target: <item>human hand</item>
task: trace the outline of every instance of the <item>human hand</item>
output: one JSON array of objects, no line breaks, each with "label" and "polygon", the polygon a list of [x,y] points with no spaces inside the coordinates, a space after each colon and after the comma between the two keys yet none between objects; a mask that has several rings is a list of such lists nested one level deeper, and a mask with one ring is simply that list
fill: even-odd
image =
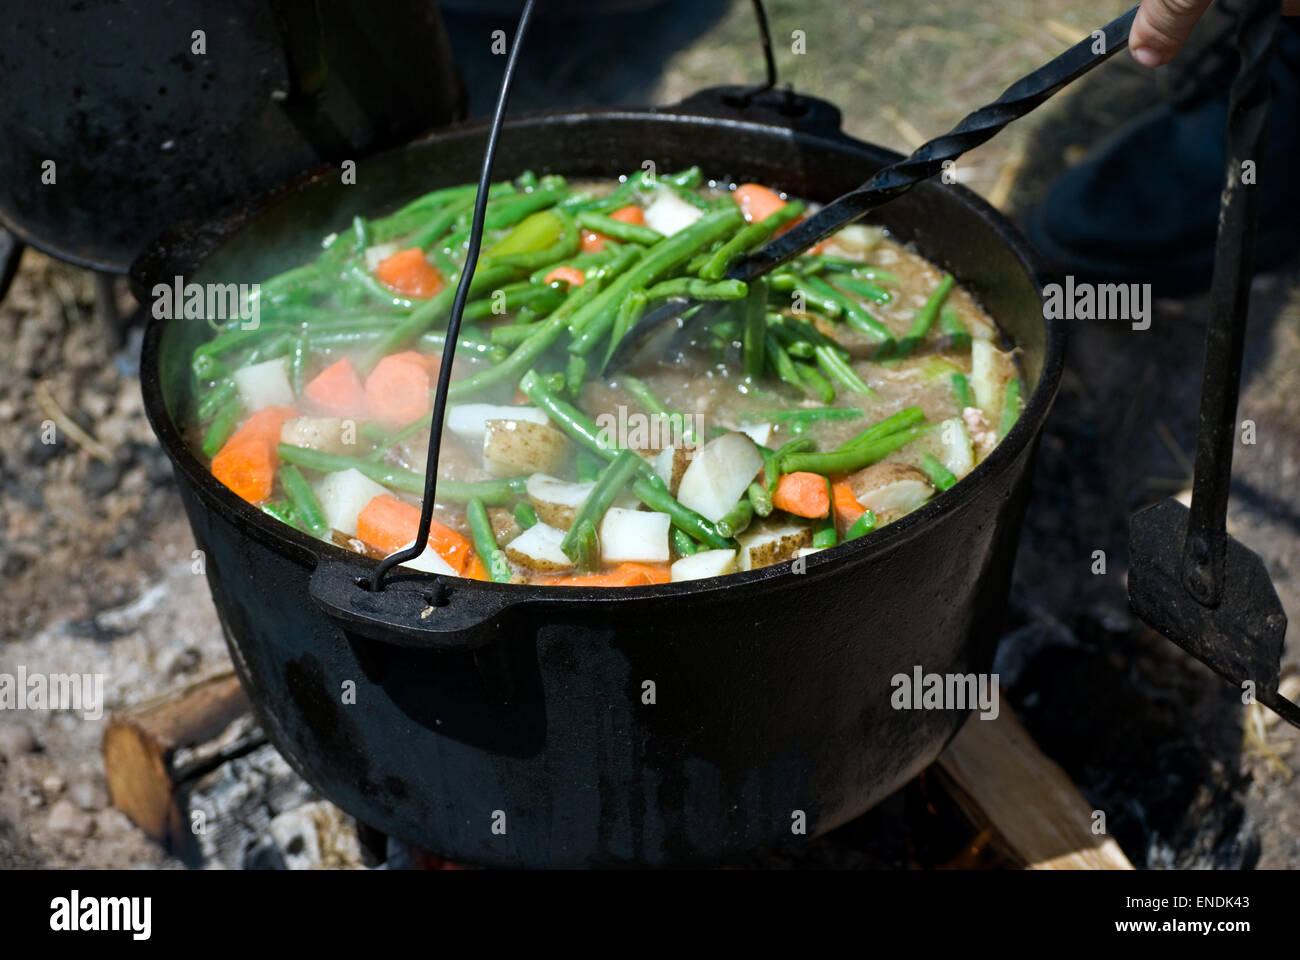
[{"label": "human hand", "polygon": [[[1139,64],[1149,67],[1157,67],[1169,62],[1186,41],[1195,25],[1210,6],[1212,0],[1142,0],[1130,33],[1129,44],[1131,55]],[[1282,11],[1285,15],[1300,15],[1300,0],[1283,0]]]}]

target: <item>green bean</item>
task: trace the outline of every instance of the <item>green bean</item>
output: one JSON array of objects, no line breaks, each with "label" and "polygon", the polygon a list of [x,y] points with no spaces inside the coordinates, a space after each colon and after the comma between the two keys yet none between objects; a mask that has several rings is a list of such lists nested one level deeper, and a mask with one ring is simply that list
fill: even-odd
[{"label": "green bean", "polygon": [[830,284],[818,277],[808,277],[803,280],[810,288],[824,298],[832,299],[839,303],[846,321],[851,327],[885,342],[892,342],[893,338],[887,327],[869,313],[852,298],[833,288]]},{"label": "green bean", "polygon": [[192,363],[197,363],[200,357],[211,358],[245,345],[250,341],[262,338],[278,328],[263,324],[255,328],[239,328],[228,330],[195,348]]},{"label": "green bean", "polygon": [[491,580],[495,582],[510,582],[513,578],[513,571],[505,555],[497,543],[492,527],[482,500],[476,497],[468,500],[466,506],[466,515],[474,546],[485,566]]},{"label": "green bean", "polygon": [[884,348],[877,354],[878,359],[882,355],[892,364],[906,357],[923,341],[955,283],[954,277],[950,274],[945,274],[922,308],[917,312],[909,329],[905,336],[896,342],[892,349]]},{"label": "green bean", "polygon": [[[813,310],[833,319],[838,318],[843,314],[843,307],[840,301],[832,297],[827,297],[808,283],[811,278],[798,276],[788,271],[778,271],[769,276],[769,286],[773,292],[799,295],[803,301],[803,308]],[[779,298],[776,302],[783,302]]]},{"label": "green bean", "polygon": [[222,379],[230,374],[229,368],[222,362],[209,354],[200,354],[196,352],[193,357],[191,365],[195,377],[201,381],[210,381]]},{"label": "green bean", "polygon": [[513,509],[513,514],[516,521],[522,529],[527,530],[538,523],[539,519],[532,505],[527,501],[520,501]]},{"label": "green bean", "polygon": [[291,350],[294,342],[294,336],[287,332],[280,332],[255,348],[237,365],[237,369],[243,369],[262,362],[266,362],[283,356]]},{"label": "green bean", "polygon": [[611,261],[587,276],[585,285],[570,293],[573,302],[564,304],[561,309],[570,317],[569,327],[571,332],[576,333],[582,331],[582,326],[593,316],[588,307],[605,296],[616,280],[623,275],[636,263],[642,260],[646,250],[637,246],[626,246]]},{"label": "green bean", "polygon": [[815,445],[814,441],[807,437],[800,437],[788,441],[775,451],[760,447],[764,460],[764,483],[770,495],[775,493],[781,472],[781,462],[788,455],[810,451]]},{"label": "green bean", "polygon": [[203,396],[199,404],[197,413],[200,421],[205,421],[214,416],[229,400],[237,395],[237,389],[232,379],[226,379],[214,385],[213,389]]},{"label": "green bean", "polygon": [[949,336],[953,349],[962,350],[970,349],[971,344],[971,336],[963,323],[955,306],[946,303],[940,311],[940,328],[944,335]]},{"label": "green bean", "polygon": [[837,380],[848,389],[859,394],[871,397],[877,396],[876,391],[869,387],[844,359],[840,354],[830,347],[819,345],[814,348],[817,363],[823,372]]},{"label": "green bean", "polygon": [[689,259],[699,248],[736,228],[743,220],[738,208],[706,214],[694,223],[647,250],[643,258],[628,270],[620,275],[597,297],[574,314],[572,324],[580,333],[569,345],[570,352],[585,354],[595,347],[613,325],[621,298],[632,289],[647,287]]},{"label": "green bean", "polygon": [[766,357],[779,378],[802,392],[804,388],[804,384],[789,355],[778,341],[774,334],[768,332],[764,339]]},{"label": "green bean", "polygon": [[844,538],[846,542],[862,536],[875,529],[877,522],[876,515],[869,509],[864,511],[846,531]]},{"label": "green bean", "polygon": [[793,361],[797,373],[804,385],[806,390],[815,396],[823,403],[829,403],[835,399],[836,393],[832,384],[811,364],[800,361]]},{"label": "green bean", "polygon": [[703,544],[716,549],[735,548],[735,542],[722,536],[713,524],[699,514],[683,505],[671,495],[662,480],[653,474],[639,476],[633,483],[632,491],[642,502],[652,510],[669,514],[672,524]]},{"label": "green bean", "polygon": [[781,472],[809,471],[826,475],[834,473],[851,473],[877,462],[923,434],[926,428],[911,427],[878,439],[846,449],[825,453],[792,454],[785,457],[781,465]]},{"label": "green bean", "polygon": [[514,183],[521,189],[534,189],[537,185],[537,179],[536,175],[532,170],[526,169],[517,176]]},{"label": "green bean", "polygon": [[765,517],[771,514],[774,508],[771,491],[768,490],[765,484],[755,481],[747,489],[747,496],[755,514],[761,517]]},{"label": "green bean", "polygon": [[[470,336],[462,327],[462,333],[457,342],[457,350],[475,353],[485,357],[494,362],[498,362],[508,355],[505,349],[482,340],[475,336]],[[441,352],[445,349],[446,335],[442,332],[430,332],[422,335],[417,342],[418,346],[428,351]]]},{"label": "green bean", "polygon": [[581,572],[590,572],[599,568],[600,564],[599,538],[596,524],[592,520],[584,518],[575,521],[566,534],[566,540],[574,538],[567,554]]},{"label": "green bean", "polygon": [[889,291],[873,283],[850,276],[836,276],[835,285],[846,291],[866,298],[880,304],[891,302],[893,298]]},{"label": "green bean", "polygon": [[620,304],[604,360],[601,366],[601,372],[607,366],[620,342],[642,317],[647,304],[647,297],[644,289],[634,289],[628,293]]},{"label": "green bean", "polygon": [[940,491],[946,491],[957,483],[957,477],[940,461],[930,453],[924,453],[921,458],[921,469],[930,480],[933,486]]},{"label": "green bean", "polygon": [[748,286],[745,282],[737,280],[726,280],[711,282],[689,277],[680,277],[662,281],[648,288],[646,292],[648,301],[683,296],[702,301],[718,301],[744,299],[748,292]]},{"label": "green bean", "polygon": [[699,545],[687,534],[679,528],[673,527],[671,530],[671,540],[674,551],[681,557],[685,557],[695,554],[699,549]]},{"label": "green bean", "polygon": [[716,522],[715,526],[719,534],[724,537],[734,537],[743,532],[751,524],[755,511],[754,506],[747,497],[741,499],[730,511]]},{"label": "green bean", "polygon": [[920,407],[914,406],[902,410],[873,424],[838,447],[836,451],[844,451],[860,445],[870,443],[904,429],[917,425],[925,419],[924,413]]},{"label": "green bean", "polygon": [[503,348],[514,347],[528,339],[537,330],[538,324],[511,324],[511,325],[493,327],[489,332],[489,340],[492,345]]},{"label": "green bean", "polygon": [[575,216],[579,226],[622,242],[649,246],[663,239],[664,234],[643,225],[621,221],[594,211],[582,211]]},{"label": "green bean", "polygon": [[234,396],[221,405],[204,436],[201,447],[203,454],[210,458],[217,454],[234,431],[242,410],[242,404],[238,397]]},{"label": "green bean", "polygon": [[587,372],[587,361],[585,357],[577,355],[569,355],[566,366],[565,377],[567,392],[576,399],[580,399]]},{"label": "green bean", "polygon": [[565,328],[565,317],[557,311],[534,327],[528,337],[522,341],[508,357],[490,369],[480,371],[467,378],[452,382],[447,391],[448,398],[454,399],[470,395],[478,391],[503,382],[513,381],[523,375],[556,339]]},{"label": "green bean", "polygon": [[778,229],[801,215],[807,207],[801,201],[791,201],[762,220],[749,224],[726,242],[699,268],[698,273],[703,280],[721,280],[733,263],[771,238]]},{"label": "green bean", "polygon": [[295,465],[287,464],[281,467],[278,473],[278,477],[290,502],[295,516],[306,530],[317,537],[324,537],[330,534],[330,526],[312,488]]},{"label": "green bean", "polygon": [[777,338],[790,356],[794,358],[807,360],[815,357],[815,348],[813,344],[800,338],[795,332],[781,325],[772,326],[772,332]]},{"label": "green bean", "polygon": [[975,406],[973,395],[967,376],[962,373],[954,373],[951,379],[956,400],[959,410],[963,411],[967,408]]},{"label": "green bean", "polygon": [[281,502],[269,502],[261,505],[260,508],[264,513],[280,522],[285,524],[295,529],[301,529],[295,521],[294,517],[288,505]]},{"label": "green bean", "polygon": [[821,254],[805,254],[794,261],[800,270],[810,264],[816,264],[833,272],[850,272],[860,276],[896,287],[901,286],[901,281],[896,275],[875,266],[850,259]]},{"label": "green bean", "polygon": [[520,382],[519,387],[538,407],[544,410],[560,429],[585,448],[607,460],[611,460],[618,455],[618,449],[585,413],[553,394],[542,382],[536,371],[529,369]]},{"label": "green bean", "polygon": [[1020,416],[1020,400],[1022,392],[1021,379],[1017,375],[1008,381],[1005,388],[999,427],[999,440],[1005,437],[1014,426]]},{"label": "green bean", "polygon": [[834,501],[834,494],[830,478],[825,479],[827,499],[830,506],[826,517],[816,521],[812,544],[813,548],[822,549],[833,547],[838,543],[835,518]]},{"label": "green bean", "polygon": [[[587,530],[593,540],[596,535],[596,528],[616,497],[633,477],[644,462],[641,457],[632,451],[627,449],[620,451],[600,476],[591,492],[578,510],[570,529],[561,543],[561,550],[572,560],[578,561],[582,558],[598,558],[598,551],[582,547],[581,542],[588,539]],[[594,569],[594,565],[582,568],[586,570]]]},{"label": "green bean", "polygon": [[761,376],[764,368],[767,331],[766,316],[766,305],[768,294],[767,281],[760,277],[749,284],[745,307],[742,346],[743,369],[746,376],[755,379]]},{"label": "green bean", "polygon": [[492,230],[511,226],[533,213],[552,206],[567,195],[569,190],[562,188],[540,189],[507,197],[490,204],[485,216],[484,230]]},{"label": "green bean", "polygon": [[295,396],[301,395],[305,384],[305,368],[308,352],[308,342],[306,336],[298,336],[294,341],[290,356],[289,373],[292,390]]},{"label": "green bean", "polygon": [[755,414],[763,419],[784,422],[794,420],[803,420],[808,422],[834,420],[856,419],[865,415],[864,411],[858,408],[823,407],[825,408],[808,408],[788,410],[778,410],[760,411]]},{"label": "green bean", "polygon": [[[477,300],[467,304],[463,313],[463,320],[474,320],[516,312],[526,306],[544,315],[551,312],[566,299],[567,293],[559,284],[538,285],[523,282],[494,290],[489,298]],[[498,297],[498,292],[505,295]]]},{"label": "green bean", "polygon": [[578,451],[575,465],[576,475],[579,482],[593,482],[598,478],[603,468],[603,461],[583,449]]},{"label": "green bean", "polygon": [[[279,456],[284,461],[308,469],[326,473],[354,469],[380,484],[410,493],[423,494],[425,478],[423,474],[375,462],[364,458],[329,453],[309,448],[280,443],[278,447]],[[526,476],[508,479],[476,482],[462,482],[439,479],[436,492],[439,501],[464,502],[475,496],[488,505],[502,505],[511,502],[524,490]]]},{"label": "green bean", "polygon": [[477,187],[471,195],[458,198],[438,208],[426,225],[411,236],[408,242],[409,246],[424,249],[444,235],[464,212],[473,208]]}]

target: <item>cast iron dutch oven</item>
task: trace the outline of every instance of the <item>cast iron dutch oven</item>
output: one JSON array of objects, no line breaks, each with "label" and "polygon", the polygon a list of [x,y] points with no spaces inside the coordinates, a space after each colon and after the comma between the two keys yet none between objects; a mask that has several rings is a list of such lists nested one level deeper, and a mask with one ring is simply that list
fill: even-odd
[{"label": "cast iron dutch oven", "polygon": [[[200,321],[152,322],[145,338],[142,375],[146,408],[176,476],[238,671],[276,747],[323,794],[370,826],[464,864],[526,867],[713,864],[794,836],[801,822],[812,837],[858,816],[931,763],[967,718],[967,712],[893,709],[891,676],[913,672],[988,672],[1009,584],[1035,449],[1062,367],[1063,331],[1043,317],[1037,268],[1026,241],[997,212],[960,186],[927,182],[877,212],[880,223],[958,276],[1016,343],[1031,391],[1021,419],[1000,446],[956,487],[880,532],[809,558],[803,574],[783,565],[716,579],[611,591],[452,581],[440,591],[424,576],[401,577],[377,594],[356,585],[373,563],[278,524],[216,482],[181,438],[192,407],[189,352],[209,331]],[[540,114],[507,121],[495,169],[497,179],[529,169],[577,177],[618,175],[653,159],[661,171],[699,164],[710,178],[761,181],[813,200],[828,202],[898,156],[841,133],[838,110],[820,101],[770,94],[745,105],[715,89],[671,108]],[[427,189],[475,180],[484,148],[485,126],[468,124],[361,163],[355,186],[328,171],[280,192],[237,218],[170,231],[133,268],[139,292],[179,274],[199,282],[255,281],[308,257],[316,239],[360,214],[378,215]],[[417,630],[401,625],[431,597],[436,604]]]}]

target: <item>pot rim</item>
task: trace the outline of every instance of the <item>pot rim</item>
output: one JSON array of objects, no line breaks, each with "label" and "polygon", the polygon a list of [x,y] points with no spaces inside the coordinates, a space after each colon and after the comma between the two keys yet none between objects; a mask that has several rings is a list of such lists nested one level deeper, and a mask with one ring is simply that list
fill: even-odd
[{"label": "pot rim", "polygon": [[[818,578],[873,554],[886,554],[960,506],[963,499],[1012,465],[1040,432],[1057,392],[1064,364],[1065,330],[1062,321],[1044,316],[1045,333],[1042,372],[1015,425],[984,460],[950,489],[939,493],[922,507],[866,536],[809,555],[803,573],[793,573],[788,562],[710,578],[632,587],[564,587],[444,578],[451,586],[495,597],[503,607],[535,601],[659,601],[726,590],[741,591],[794,586],[805,578]],[[161,337],[167,320],[150,317],[143,340],[140,372],[145,411],[161,446],[210,509],[220,510],[240,529],[287,558],[313,569],[324,562],[350,564],[361,575],[367,574],[380,562],[301,532],[270,517],[218,482],[191,451],[168,414],[159,374]],[[873,155],[873,159],[902,159],[900,154],[834,130],[808,131],[728,117],[709,116],[672,106],[636,108],[625,107],[530,112],[506,119],[502,134],[594,120],[690,122],[805,140],[813,145]],[[1016,258],[1041,296],[1047,272],[1040,254],[1002,213],[966,187],[951,183],[944,190],[989,225]],[[311,171],[250,203],[243,211],[219,223],[216,240],[189,268],[198,268],[233,235],[255,222],[265,210],[326,177],[338,176],[336,167],[328,166]],[[174,263],[168,254],[169,241],[196,228],[194,220],[173,225],[148,244],[130,268],[133,282],[141,290],[150,259]],[[455,138],[486,133],[487,120],[459,123],[368,159],[374,159]],[[402,567],[402,578],[437,578]]]}]

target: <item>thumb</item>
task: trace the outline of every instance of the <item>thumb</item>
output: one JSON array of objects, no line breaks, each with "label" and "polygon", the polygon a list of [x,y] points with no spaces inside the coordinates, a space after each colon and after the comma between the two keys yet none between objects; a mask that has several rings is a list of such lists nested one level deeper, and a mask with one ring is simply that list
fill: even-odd
[{"label": "thumb", "polygon": [[1194,26],[1210,5],[1211,0],[1142,0],[1129,36],[1130,52],[1137,62],[1148,67],[1156,67],[1167,63],[1182,46],[1189,36]]}]

